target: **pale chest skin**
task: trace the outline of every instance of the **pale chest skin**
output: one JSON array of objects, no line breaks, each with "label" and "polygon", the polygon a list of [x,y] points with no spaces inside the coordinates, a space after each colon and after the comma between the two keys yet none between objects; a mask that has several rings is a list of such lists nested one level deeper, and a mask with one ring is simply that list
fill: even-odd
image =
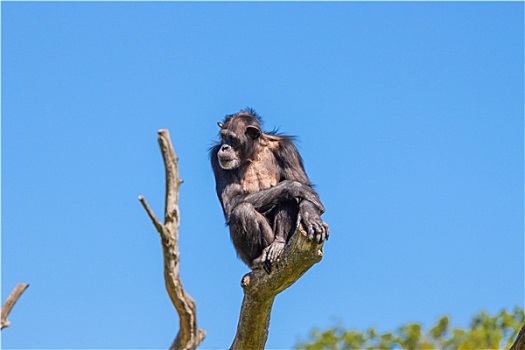
[{"label": "pale chest skin", "polygon": [[268,147],[263,147],[261,151],[257,153],[257,155],[253,162],[249,162],[242,166],[240,170],[241,174],[241,186],[244,191],[248,193],[253,193],[262,190],[270,188],[278,184],[280,179],[280,172],[274,156]]}]

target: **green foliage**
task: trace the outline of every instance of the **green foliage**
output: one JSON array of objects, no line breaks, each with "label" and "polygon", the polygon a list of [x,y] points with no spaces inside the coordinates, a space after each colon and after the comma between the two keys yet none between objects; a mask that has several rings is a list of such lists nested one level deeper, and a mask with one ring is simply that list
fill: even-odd
[{"label": "green foliage", "polygon": [[400,349],[446,349],[496,349],[501,348],[508,349],[512,344],[525,320],[525,313],[523,308],[516,308],[510,312],[504,310],[492,317],[483,311],[473,317],[469,328],[465,329],[455,328],[451,326],[448,316],[442,316],[432,328],[424,333],[420,323],[405,324],[392,333],[379,333],[373,327],[366,331],[362,332],[335,327],[324,331],[312,330],[309,342],[300,343],[296,346],[296,350],[334,350],[367,349],[383,349],[387,350]]}]

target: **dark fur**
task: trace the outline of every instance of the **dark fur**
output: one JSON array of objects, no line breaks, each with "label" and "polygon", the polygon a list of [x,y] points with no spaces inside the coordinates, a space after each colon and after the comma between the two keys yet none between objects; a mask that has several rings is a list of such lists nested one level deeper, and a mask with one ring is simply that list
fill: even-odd
[{"label": "dark fur", "polygon": [[329,237],[328,227],[319,216],[324,212],[324,208],[317,194],[314,190],[305,172],[302,159],[293,142],[292,137],[275,133],[264,133],[261,128],[261,119],[251,108],[226,117],[222,123],[218,123],[221,128],[221,141],[211,149],[210,156],[216,182],[216,190],[219,197],[234,246],[241,260],[253,269],[261,262],[266,271],[270,272],[271,264],[277,260],[288,240],[295,230],[299,222],[303,223],[308,232],[308,238],[320,243]]}]

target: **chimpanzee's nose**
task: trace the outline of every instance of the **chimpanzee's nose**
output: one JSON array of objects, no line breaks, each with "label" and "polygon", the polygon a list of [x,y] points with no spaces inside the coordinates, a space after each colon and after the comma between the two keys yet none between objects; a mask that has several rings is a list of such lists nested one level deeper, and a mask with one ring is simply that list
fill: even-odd
[{"label": "chimpanzee's nose", "polygon": [[224,144],[222,145],[220,150],[224,152],[225,151],[229,151],[231,148],[231,146],[227,144]]}]

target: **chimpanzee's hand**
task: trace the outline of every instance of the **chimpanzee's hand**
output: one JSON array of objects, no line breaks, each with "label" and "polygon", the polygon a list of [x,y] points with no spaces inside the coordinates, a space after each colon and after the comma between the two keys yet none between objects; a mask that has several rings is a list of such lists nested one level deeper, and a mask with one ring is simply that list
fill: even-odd
[{"label": "chimpanzee's hand", "polygon": [[329,228],[327,224],[323,222],[321,218],[318,210],[314,204],[308,201],[303,200],[300,204],[299,213],[299,218],[305,227],[307,231],[307,236],[308,240],[312,240],[318,243],[322,243],[329,238]]},{"label": "chimpanzee's hand", "polygon": [[284,249],[285,245],[285,241],[277,241],[277,240],[264,249],[261,258],[262,265],[266,272],[270,274],[272,264],[277,261],[277,260],[282,253]]}]

